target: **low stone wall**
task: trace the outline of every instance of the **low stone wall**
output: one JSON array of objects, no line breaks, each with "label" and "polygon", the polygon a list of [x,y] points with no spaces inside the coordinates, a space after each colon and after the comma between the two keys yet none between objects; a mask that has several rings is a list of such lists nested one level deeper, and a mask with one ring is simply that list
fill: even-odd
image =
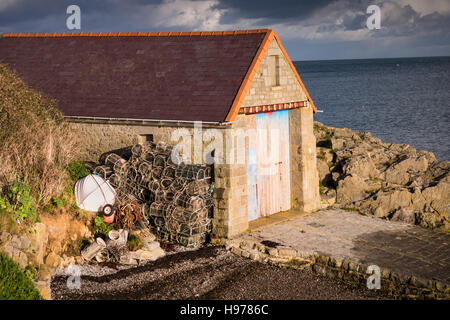
[{"label": "low stone wall", "polygon": [[[368,265],[361,264],[353,261],[341,260],[318,253],[311,255],[307,255],[292,248],[283,246],[274,247],[250,240],[235,239],[237,240],[220,240],[215,243],[218,245],[224,245],[226,249],[237,255],[264,263],[281,267],[300,269],[308,269],[320,275],[332,278],[341,279],[342,281],[354,283],[364,288],[367,288],[367,280],[370,275],[366,273]],[[399,274],[391,271],[385,268],[380,268],[381,274],[381,292],[396,299],[450,299],[450,287],[440,282],[433,280],[420,279],[410,275]]]}]

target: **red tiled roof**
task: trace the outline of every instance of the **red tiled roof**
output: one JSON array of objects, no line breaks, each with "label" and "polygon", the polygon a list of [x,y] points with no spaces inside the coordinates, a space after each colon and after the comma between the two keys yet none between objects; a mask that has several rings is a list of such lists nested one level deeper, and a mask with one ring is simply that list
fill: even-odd
[{"label": "red tiled roof", "polygon": [[[30,86],[58,100],[58,106],[66,116],[193,121],[209,121],[213,122],[232,121],[236,118],[242,101],[271,40],[277,35],[271,30],[254,30],[214,32],[126,33],[4,34],[0,40],[0,61],[16,71]],[[295,67],[291,65],[296,74]]]}]

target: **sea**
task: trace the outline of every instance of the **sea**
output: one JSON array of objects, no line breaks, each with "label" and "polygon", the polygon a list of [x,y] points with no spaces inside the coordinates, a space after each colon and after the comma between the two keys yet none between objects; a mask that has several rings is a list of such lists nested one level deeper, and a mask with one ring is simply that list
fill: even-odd
[{"label": "sea", "polygon": [[418,58],[404,58],[304,61],[295,61],[294,64],[300,75],[319,112],[315,116],[315,120],[332,127],[344,127],[359,131],[367,131],[386,142],[408,144],[420,150],[432,151],[438,160],[450,160],[450,141],[449,137],[450,117],[450,57],[420,57]]}]

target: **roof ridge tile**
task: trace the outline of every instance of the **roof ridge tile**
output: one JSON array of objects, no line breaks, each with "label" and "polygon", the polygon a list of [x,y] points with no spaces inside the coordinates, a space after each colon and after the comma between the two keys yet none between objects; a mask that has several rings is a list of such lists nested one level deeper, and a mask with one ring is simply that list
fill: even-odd
[{"label": "roof ridge tile", "polygon": [[150,37],[155,36],[165,36],[169,37],[174,36],[212,36],[239,35],[243,34],[266,33],[274,31],[270,29],[249,29],[247,30],[219,31],[203,31],[181,32],[85,32],[63,33],[6,33],[2,34],[2,38],[21,37],[94,37],[117,36],[146,36]]}]

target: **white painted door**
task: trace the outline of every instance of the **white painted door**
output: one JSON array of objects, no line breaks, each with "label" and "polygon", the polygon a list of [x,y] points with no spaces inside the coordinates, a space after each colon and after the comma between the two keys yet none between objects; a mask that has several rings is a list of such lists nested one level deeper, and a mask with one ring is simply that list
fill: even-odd
[{"label": "white painted door", "polygon": [[[289,131],[289,110],[284,110],[270,113],[262,113],[256,115],[256,148],[247,150],[248,158],[247,170],[248,180],[248,193],[249,221],[254,219],[290,209],[290,186]],[[256,163],[256,165],[249,165],[249,163]]]}]

